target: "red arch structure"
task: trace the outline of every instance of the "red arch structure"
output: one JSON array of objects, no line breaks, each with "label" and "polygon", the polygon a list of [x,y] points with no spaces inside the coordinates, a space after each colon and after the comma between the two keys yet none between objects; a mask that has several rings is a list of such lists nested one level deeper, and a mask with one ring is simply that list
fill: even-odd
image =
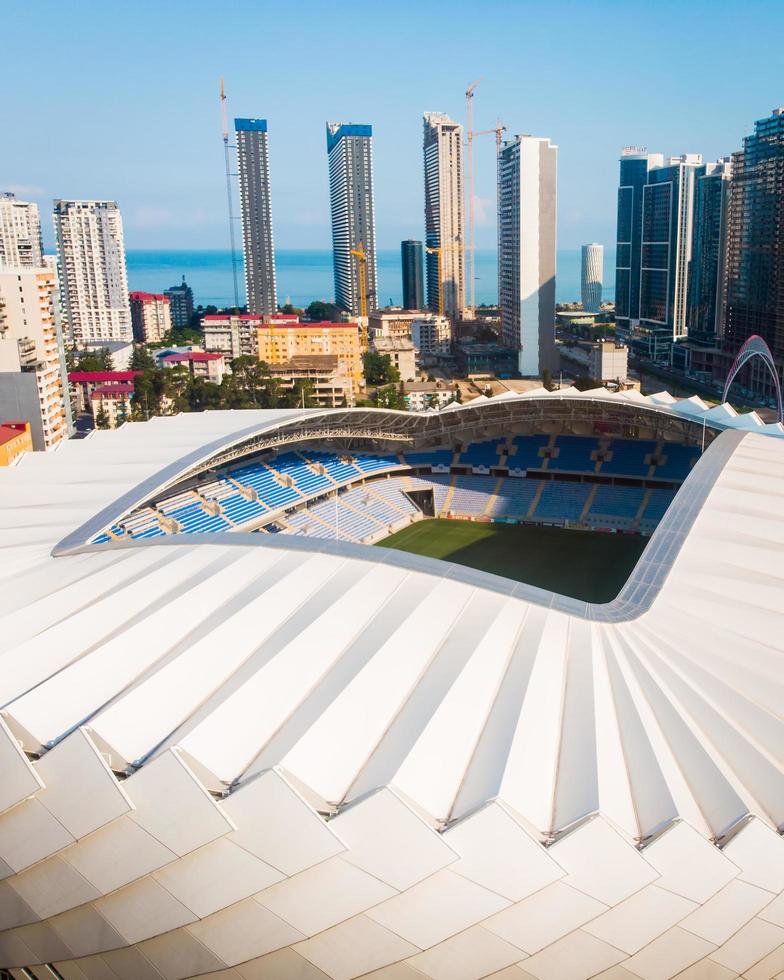
[{"label": "red arch structure", "polygon": [[771,351],[763,338],[758,335],[751,335],[739,350],[727,376],[721,401],[726,403],[729,390],[738,372],[754,357],[761,357],[767,366],[775,384],[779,422],[784,422],[784,406],[782,400],[782,392],[781,385]]}]

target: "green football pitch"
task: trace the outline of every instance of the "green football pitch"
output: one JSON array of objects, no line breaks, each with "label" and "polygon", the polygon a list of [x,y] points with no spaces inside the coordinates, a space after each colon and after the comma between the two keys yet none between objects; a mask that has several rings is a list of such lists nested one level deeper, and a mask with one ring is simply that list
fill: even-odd
[{"label": "green football pitch", "polygon": [[611,601],[620,591],[649,540],[639,535],[623,535],[530,525],[510,525],[451,520],[431,519],[416,523],[379,542],[377,546],[392,548],[461,564],[587,601],[599,603]]}]

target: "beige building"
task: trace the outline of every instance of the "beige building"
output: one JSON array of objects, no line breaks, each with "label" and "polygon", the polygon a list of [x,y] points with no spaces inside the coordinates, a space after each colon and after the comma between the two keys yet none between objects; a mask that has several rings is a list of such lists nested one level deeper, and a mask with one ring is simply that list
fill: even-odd
[{"label": "beige building", "polygon": [[419,318],[427,316],[426,312],[387,308],[381,311],[374,312],[369,315],[369,333],[371,342],[377,337],[392,338],[411,338],[413,322]]},{"label": "beige building", "polygon": [[[97,427],[114,428],[131,419],[131,402],[134,392],[133,382],[102,385],[94,389],[91,395],[93,416]],[[105,427],[100,425],[102,418],[106,423]]]},{"label": "beige building", "polygon": [[441,302],[445,314],[452,317],[460,316],[465,308],[464,235],[463,148],[463,127],[442,113],[430,112],[424,114],[424,141],[425,216],[427,245],[440,251],[426,251],[427,304],[431,310],[437,311]]},{"label": "beige building", "polygon": [[264,320],[261,314],[242,314],[238,315],[217,314],[204,316],[201,321],[205,350],[222,353],[227,360],[243,356],[258,357],[257,330]]},{"label": "beige building", "polygon": [[39,209],[36,203],[17,200],[14,193],[0,193],[0,266],[39,268],[44,265]]},{"label": "beige building", "polygon": [[404,384],[403,389],[404,397],[409,410],[415,412],[439,409],[455,400],[457,389],[440,382],[416,382]]},{"label": "beige building", "polygon": [[64,352],[57,313],[58,305],[57,275],[53,268],[1,267],[0,272],[0,418],[22,419],[30,422],[33,445],[36,450],[49,450],[70,435],[70,406],[66,384]]},{"label": "beige building", "polygon": [[192,351],[188,352],[167,354],[161,358],[162,367],[170,367],[185,366],[193,378],[200,378],[215,384],[221,384],[225,373],[225,360],[224,355],[218,352]]},{"label": "beige building", "polygon": [[418,365],[418,352],[409,338],[393,338],[377,337],[373,343],[373,349],[379,354],[389,356],[392,364],[398,371],[402,381],[412,381],[416,380]]},{"label": "beige building", "polygon": [[0,467],[12,465],[21,454],[33,450],[30,422],[25,421],[9,421],[0,423]]},{"label": "beige building", "polygon": [[133,336],[134,342],[147,344],[161,342],[172,328],[169,298],[163,294],[154,294],[143,292],[131,292],[129,297],[130,303]]},{"label": "beige building", "polygon": [[624,346],[618,345],[613,341],[603,341],[592,345],[589,356],[589,377],[604,382],[617,381],[621,383],[626,382],[628,370],[628,349]]},{"label": "beige building", "polygon": [[337,355],[298,355],[283,363],[269,366],[270,373],[278,382],[282,391],[293,391],[297,383],[310,382],[312,396],[319,406],[328,407],[354,406],[354,383],[352,379],[341,372]]},{"label": "beige building", "polygon": [[295,357],[329,355],[337,357],[337,367],[340,373],[352,380],[355,394],[364,384],[362,349],[360,329],[356,323],[345,323],[321,322],[307,323],[296,321],[262,323],[257,328],[257,350],[259,359],[271,367],[290,361]]},{"label": "beige building", "polygon": [[412,322],[412,331],[411,338],[414,346],[422,356],[429,357],[443,355],[447,355],[451,352],[453,332],[451,322],[447,317],[434,314],[421,315]]}]

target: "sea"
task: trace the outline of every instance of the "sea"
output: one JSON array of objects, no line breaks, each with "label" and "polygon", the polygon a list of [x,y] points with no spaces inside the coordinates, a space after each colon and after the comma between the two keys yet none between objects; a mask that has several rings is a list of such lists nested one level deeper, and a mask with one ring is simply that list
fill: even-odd
[{"label": "sea", "polygon": [[[230,250],[127,250],[126,257],[130,290],[158,292],[181,282],[183,275],[193,290],[195,305],[234,306],[233,264]],[[275,251],[278,302],[304,307],[314,300],[334,300],[332,253],[328,250],[279,250]],[[377,269],[379,285],[379,305],[399,305],[402,301],[400,250],[377,250]],[[564,249],[557,252],[556,300],[563,303],[580,301],[580,249]],[[495,250],[476,250],[476,303],[497,304],[497,258]],[[605,257],[603,300],[614,300],[615,251],[605,249]],[[242,257],[238,254],[237,275],[240,304],[244,304],[244,285]]]}]

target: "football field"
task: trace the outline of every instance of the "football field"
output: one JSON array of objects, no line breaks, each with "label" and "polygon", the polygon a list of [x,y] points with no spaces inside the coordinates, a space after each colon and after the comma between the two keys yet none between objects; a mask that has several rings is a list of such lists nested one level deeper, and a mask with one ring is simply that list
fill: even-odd
[{"label": "football field", "polygon": [[624,584],[648,541],[643,536],[601,533],[531,525],[509,525],[435,519],[418,522],[378,543],[379,547],[388,547],[465,565],[580,599],[600,603],[612,600]]}]

